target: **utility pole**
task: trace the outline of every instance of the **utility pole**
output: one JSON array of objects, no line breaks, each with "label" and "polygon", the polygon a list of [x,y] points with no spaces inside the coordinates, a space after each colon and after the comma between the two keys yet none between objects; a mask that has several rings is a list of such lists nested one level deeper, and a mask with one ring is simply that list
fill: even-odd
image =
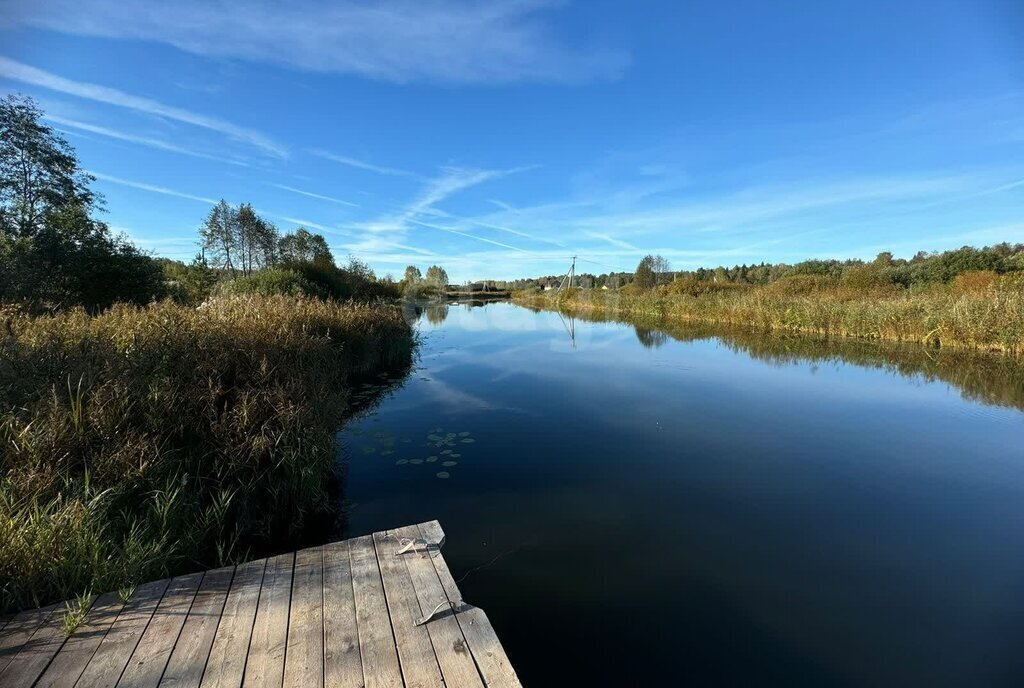
[{"label": "utility pole", "polygon": [[560,284],[558,291],[561,292],[562,288],[566,286],[566,282],[568,282],[568,288],[571,289],[573,280],[575,275],[575,268],[576,256],[573,256],[571,265],[568,272],[566,274]]}]

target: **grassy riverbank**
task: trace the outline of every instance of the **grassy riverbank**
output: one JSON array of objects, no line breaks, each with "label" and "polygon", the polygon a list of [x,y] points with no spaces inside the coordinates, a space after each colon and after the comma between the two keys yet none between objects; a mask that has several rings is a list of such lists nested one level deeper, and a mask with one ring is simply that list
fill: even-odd
[{"label": "grassy riverbank", "polygon": [[256,550],[278,547],[296,537],[311,517],[331,510],[328,488],[336,467],[336,431],[345,413],[352,378],[409,366],[414,336],[397,307],[282,297],[217,298],[196,309],[165,302],[145,307],[117,306],[95,317],[78,310],[34,318],[7,311],[0,339],[0,548],[0,601],[5,609],[36,605],[90,591],[101,592],[185,570],[221,565]]},{"label": "grassy riverbank", "polygon": [[570,290],[559,295],[552,292],[516,292],[512,297],[517,303],[572,312],[590,312],[609,318],[638,316],[659,318],[665,321],[738,325],[789,332],[923,343],[936,346],[995,350],[1019,355],[1024,353],[1024,280],[1018,275],[972,277],[969,272],[966,278],[913,291],[894,286],[856,288],[820,279],[783,279],[764,286],[749,286],[704,284],[693,290],[689,285],[669,285],[649,290]]}]

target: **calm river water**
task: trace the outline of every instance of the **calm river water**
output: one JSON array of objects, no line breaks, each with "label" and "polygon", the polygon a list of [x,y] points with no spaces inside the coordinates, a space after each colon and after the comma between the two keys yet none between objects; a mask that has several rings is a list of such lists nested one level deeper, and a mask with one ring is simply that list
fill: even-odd
[{"label": "calm river water", "polygon": [[448,536],[445,555],[466,599],[487,611],[525,685],[728,685],[941,686],[1024,685],[1024,372],[1007,359],[903,347],[771,337],[738,332],[592,322],[497,302],[483,307],[432,306],[417,321],[423,338],[419,366],[397,387],[341,433],[347,457],[345,536],[439,518]]}]

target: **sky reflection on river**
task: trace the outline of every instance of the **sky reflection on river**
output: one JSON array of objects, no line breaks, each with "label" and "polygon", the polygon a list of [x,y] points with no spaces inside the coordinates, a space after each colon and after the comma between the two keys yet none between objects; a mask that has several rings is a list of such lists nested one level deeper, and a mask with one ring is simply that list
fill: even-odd
[{"label": "sky reflection on river", "polygon": [[1003,359],[852,342],[829,343],[693,328],[660,329],[577,319],[496,302],[485,307],[433,306],[418,321],[424,336],[419,367],[369,414],[348,425],[342,437],[347,457],[348,535],[438,517],[448,533],[446,556],[468,600],[486,609],[526,685],[656,685],[729,683],[958,685],[1021,684],[1024,672],[1017,647],[1024,628],[1024,412],[1024,377]]}]

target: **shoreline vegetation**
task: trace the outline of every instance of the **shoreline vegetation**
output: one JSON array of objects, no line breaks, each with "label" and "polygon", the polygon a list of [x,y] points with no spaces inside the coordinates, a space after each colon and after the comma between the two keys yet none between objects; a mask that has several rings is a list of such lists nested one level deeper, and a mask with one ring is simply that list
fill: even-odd
[{"label": "shoreline vegetation", "polygon": [[[1015,356],[1024,355],[1024,271],[966,270],[955,274],[947,281],[937,280],[908,287],[886,281],[884,269],[862,264],[853,266],[846,275],[797,273],[759,284],[701,280],[686,276],[642,289],[634,283],[615,289],[571,289],[542,291],[535,288],[513,292],[512,299],[519,304],[576,314],[587,313],[614,319],[651,318],[664,323],[717,324],[793,333],[918,343],[943,348],[953,347],[993,351]],[[1015,261],[1024,256],[1020,250],[1010,250]],[[960,251],[983,252],[991,249],[964,249]]]},{"label": "shoreline vegetation", "polygon": [[348,303],[282,296],[215,297],[196,309],[166,301],[143,307],[121,304],[95,316],[78,309],[33,318],[8,308],[0,344],[0,460],[5,469],[0,486],[0,602],[8,611],[110,590],[190,570],[216,567],[296,541],[311,522],[333,512],[330,484],[338,475],[336,432],[349,408],[353,381],[387,371],[403,372],[410,366],[415,337],[397,305]]}]

